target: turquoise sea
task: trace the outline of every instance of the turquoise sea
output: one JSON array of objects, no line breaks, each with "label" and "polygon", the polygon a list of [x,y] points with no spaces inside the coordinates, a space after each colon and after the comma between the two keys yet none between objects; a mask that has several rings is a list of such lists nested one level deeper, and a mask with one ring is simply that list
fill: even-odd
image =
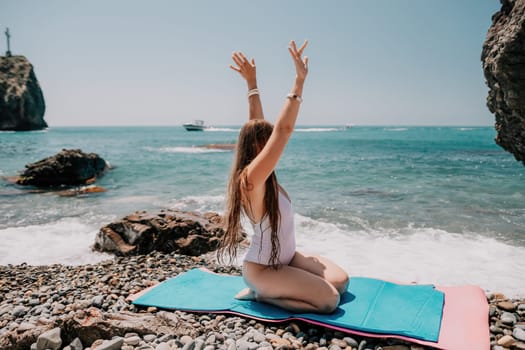
[{"label": "turquoise sea", "polygon": [[[488,290],[521,296],[525,295],[525,167],[494,143],[495,130],[491,127],[376,127],[355,126],[349,129],[329,126],[298,126],[278,167],[277,176],[292,198],[294,204],[298,249],[328,256],[343,266],[352,275],[362,275],[411,282],[446,284],[477,284]],[[165,127],[55,127],[39,132],[0,132],[0,176],[14,176],[27,164],[54,154],[64,148],[75,148],[97,153],[115,167],[96,183],[107,189],[106,193],[75,197],[60,197],[52,193],[34,193],[0,180],[0,264],[20,263],[41,264],[59,263],[78,264],[98,261],[109,256],[91,252],[90,248],[99,227],[134,211],[167,208],[223,212],[225,189],[234,152],[200,147],[209,144],[235,143],[240,126],[211,128],[204,132],[187,132],[180,126]]]}]

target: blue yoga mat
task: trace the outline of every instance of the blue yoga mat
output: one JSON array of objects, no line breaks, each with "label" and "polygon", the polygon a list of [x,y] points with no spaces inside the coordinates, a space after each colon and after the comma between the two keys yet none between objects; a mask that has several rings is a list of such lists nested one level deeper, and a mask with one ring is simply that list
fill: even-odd
[{"label": "blue yoga mat", "polygon": [[242,277],[216,274],[202,269],[194,269],[161,283],[134,300],[133,304],[143,306],[154,306],[159,308],[206,312],[232,312],[250,317],[271,321],[280,321],[294,318],[338,328],[381,334],[395,334],[434,342],[438,340],[443,310],[444,294],[430,285],[402,285],[365,277],[351,277],[347,291],[342,296],[340,306],[331,314],[321,314],[307,313],[295,314],[283,309],[270,305],[253,301],[235,300],[234,296],[242,289],[246,287]]}]

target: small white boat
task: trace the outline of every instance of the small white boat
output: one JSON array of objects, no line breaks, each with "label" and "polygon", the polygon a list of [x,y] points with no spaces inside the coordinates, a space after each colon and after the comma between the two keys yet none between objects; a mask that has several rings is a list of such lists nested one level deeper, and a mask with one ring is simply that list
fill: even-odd
[{"label": "small white boat", "polygon": [[183,126],[187,131],[202,131],[208,127],[204,125],[204,121],[202,120],[196,120],[192,123],[184,123]]}]

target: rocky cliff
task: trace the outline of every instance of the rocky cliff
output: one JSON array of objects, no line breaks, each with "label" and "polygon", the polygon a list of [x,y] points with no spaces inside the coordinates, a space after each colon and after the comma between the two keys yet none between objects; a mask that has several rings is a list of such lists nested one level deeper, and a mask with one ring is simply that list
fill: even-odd
[{"label": "rocky cliff", "polygon": [[495,125],[497,133],[496,143],[514,155],[516,159],[525,164],[525,0],[500,0],[502,5],[501,10],[492,16],[492,24],[488,32],[484,43],[481,57],[483,64],[484,73],[489,90],[489,94],[487,98],[487,105],[490,111],[495,114],[496,121]]},{"label": "rocky cliff", "polygon": [[43,118],[45,110],[45,104],[43,94],[31,64],[24,56],[16,56],[6,57],[0,56],[0,130],[12,130],[16,131],[39,130],[47,127],[47,124]]}]

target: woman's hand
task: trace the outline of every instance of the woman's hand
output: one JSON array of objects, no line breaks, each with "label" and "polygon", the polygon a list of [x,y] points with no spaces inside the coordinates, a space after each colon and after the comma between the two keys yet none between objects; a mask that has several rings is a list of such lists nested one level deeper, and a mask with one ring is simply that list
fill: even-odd
[{"label": "woman's hand", "polygon": [[230,65],[230,68],[237,72],[246,80],[249,85],[256,82],[256,69],[255,62],[253,58],[249,61],[242,52],[235,52],[231,55],[233,60],[237,66]]},{"label": "woman's hand", "polygon": [[302,54],[308,43],[306,39],[302,46],[298,49],[294,40],[292,40],[288,49],[291,55],[295,65],[296,71],[296,78],[304,81],[308,73],[308,57],[306,56],[302,59]]}]

